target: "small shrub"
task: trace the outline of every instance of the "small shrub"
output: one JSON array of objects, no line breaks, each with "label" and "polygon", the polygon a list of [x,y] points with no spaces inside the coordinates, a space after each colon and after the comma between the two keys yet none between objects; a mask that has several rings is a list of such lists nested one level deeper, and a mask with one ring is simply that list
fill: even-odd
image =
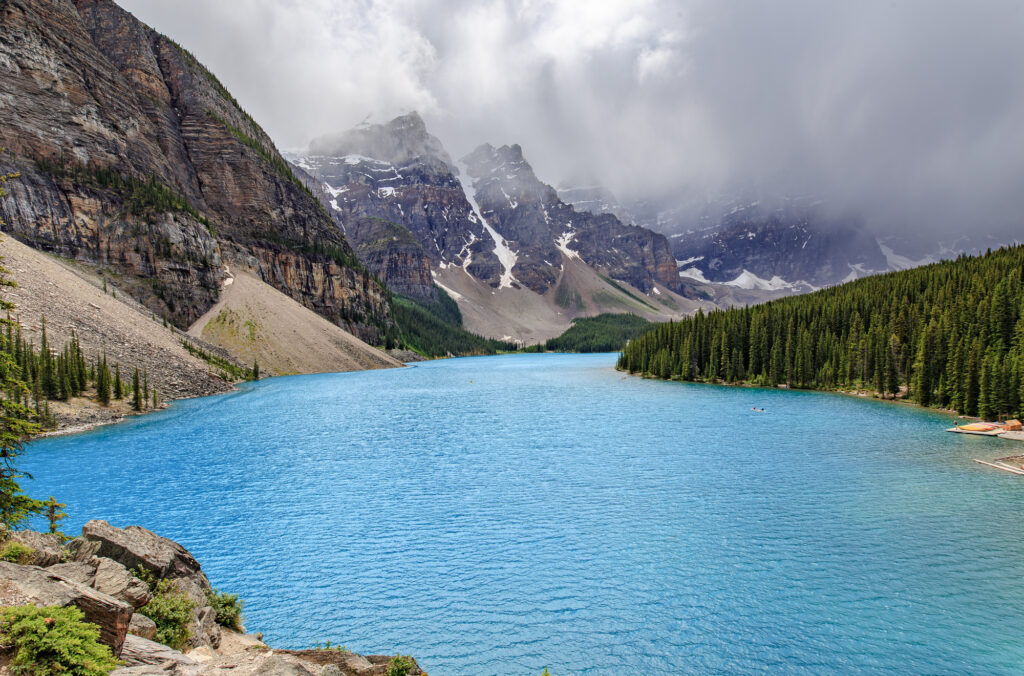
[{"label": "small shrub", "polygon": [[83,621],[84,614],[76,607],[54,607],[19,606],[0,609],[0,641],[14,652],[8,668],[14,676],[44,676],[69,674],[76,676],[97,676],[108,673],[119,664],[107,646],[99,643],[99,630],[97,626]]},{"label": "small shrub", "polygon": [[220,592],[214,588],[207,596],[208,604],[216,611],[216,622],[220,625],[236,631],[242,631],[243,609],[244,602],[238,599],[238,595]]},{"label": "small shrub", "polygon": [[0,559],[6,561],[24,565],[31,563],[34,553],[33,549],[22,543],[15,541],[9,541],[0,552]]},{"label": "small shrub", "polygon": [[[149,602],[137,611],[155,622],[157,630],[154,640],[177,650],[183,650],[192,636],[188,625],[192,622],[195,604],[168,579],[162,579],[149,584],[154,596]],[[150,581],[142,576],[143,581]]]},{"label": "small shrub", "polygon": [[386,676],[407,676],[415,666],[413,659],[409,656],[397,655],[391,659],[388,665]]}]

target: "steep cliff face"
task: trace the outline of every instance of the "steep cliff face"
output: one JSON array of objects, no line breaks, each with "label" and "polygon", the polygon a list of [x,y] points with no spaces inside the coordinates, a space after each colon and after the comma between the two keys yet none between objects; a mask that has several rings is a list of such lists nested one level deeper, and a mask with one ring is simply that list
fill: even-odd
[{"label": "steep cliff face", "polygon": [[682,290],[674,260],[668,242],[664,236],[641,227],[624,225],[611,213],[579,212],[562,201],[554,189],[537,178],[518,145],[496,148],[485,143],[464,159],[482,216],[506,241],[509,248],[515,252],[516,262],[512,272],[516,280],[537,293],[546,293],[559,279],[561,254],[580,259],[613,279],[625,282],[647,293],[658,283],[672,290]]},{"label": "steep cliff face", "polygon": [[328,214],[298,181],[266,135],[207,69],[171,40],[149,28],[109,0],[0,0],[0,95],[12,113],[0,128],[0,146],[7,148],[0,170],[21,172],[22,178],[9,186],[13,199],[0,202],[0,213],[8,230],[31,245],[107,268],[123,278],[123,287],[155,311],[186,327],[215,301],[227,259],[251,267],[268,283],[365,339],[374,340],[391,322],[386,293],[359,264],[351,248]]},{"label": "steep cliff face", "polygon": [[363,217],[348,221],[346,234],[354,246],[359,259],[385,283],[393,292],[430,303],[439,301],[438,291],[432,279],[429,258],[419,241],[403,226],[378,218]]}]

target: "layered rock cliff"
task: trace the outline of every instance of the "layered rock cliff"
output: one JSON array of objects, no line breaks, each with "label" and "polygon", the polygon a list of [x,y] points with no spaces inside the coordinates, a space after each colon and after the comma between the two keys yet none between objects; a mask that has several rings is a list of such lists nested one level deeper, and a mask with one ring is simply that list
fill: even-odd
[{"label": "layered rock cliff", "polygon": [[268,137],[208,70],[172,40],[149,28],[109,0],[0,0],[0,97],[9,113],[0,125],[0,171],[21,173],[20,179],[8,185],[12,197],[0,202],[0,215],[7,231],[33,246],[111,270],[111,281],[181,328],[190,324],[215,303],[227,260],[251,269],[268,283],[364,339],[376,341],[392,321],[386,292],[361,265],[333,220],[293,174]]}]

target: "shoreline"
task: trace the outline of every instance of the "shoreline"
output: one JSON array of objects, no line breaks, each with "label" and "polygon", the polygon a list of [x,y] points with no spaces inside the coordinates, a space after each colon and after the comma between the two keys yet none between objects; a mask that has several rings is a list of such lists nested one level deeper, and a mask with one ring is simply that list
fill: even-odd
[{"label": "shoreline", "polygon": [[[177,402],[218,396],[239,391],[238,384],[252,381],[237,381],[230,384],[230,389],[187,397],[180,397],[161,401],[157,408],[148,408],[142,411],[136,411],[118,406],[103,407],[90,398],[80,397],[70,402],[50,402],[56,406],[73,408],[77,411],[91,411],[104,417],[85,421],[75,418],[61,420],[61,411],[53,413],[57,418],[57,427],[26,438],[23,443],[30,443],[37,440],[83,433],[103,427],[116,425],[131,419],[165,410]],[[402,362],[405,366],[422,361],[433,361],[421,357]],[[259,380],[268,380],[281,376],[267,375]],[[354,371],[338,371],[328,373],[350,373]],[[288,374],[292,375],[319,375],[317,374]],[[447,359],[450,357],[440,357],[436,359]]]}]

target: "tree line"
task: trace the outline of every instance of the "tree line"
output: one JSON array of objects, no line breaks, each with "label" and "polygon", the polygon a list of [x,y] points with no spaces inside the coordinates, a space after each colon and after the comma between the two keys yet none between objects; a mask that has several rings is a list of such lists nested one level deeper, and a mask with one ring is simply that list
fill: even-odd
[{"label": "tree line", "polygon": [[45,317],[41,320],[40,341],[38,348],[23,336],[21,324],[7,316],[3,321],[4,329],[0,334],[0,354],[16,375],[12,385],[4,390],[4,397],[32,411],[36,422],[45,428],[52,427],[55,422],[48,403],[52,401],[67,401],[75,397],[89,396],[105,407],[113,401],[128,398],[133,409],[139,411],[160,405],[156,387],[150,387],[147,371],[135,368],[130,381],[123,376],[120,363],[110,365],[105,354],[90,360],[86,358],[76,333],[59,351],[52,346],[47,335]]},{"label": "tree line", "polygon": [[621,352],[618,369],[658,378],[708,382],[745,383],[813,389],[867,389],[883,397],[906,397],[924,406],[935,406],[986,419],[1024,417],[1024,246],[1018,245],[913,269],[874,276],[802,296],[791,297],[749,307],[698,313],[681,321],[658,325],[633,341]]}]

